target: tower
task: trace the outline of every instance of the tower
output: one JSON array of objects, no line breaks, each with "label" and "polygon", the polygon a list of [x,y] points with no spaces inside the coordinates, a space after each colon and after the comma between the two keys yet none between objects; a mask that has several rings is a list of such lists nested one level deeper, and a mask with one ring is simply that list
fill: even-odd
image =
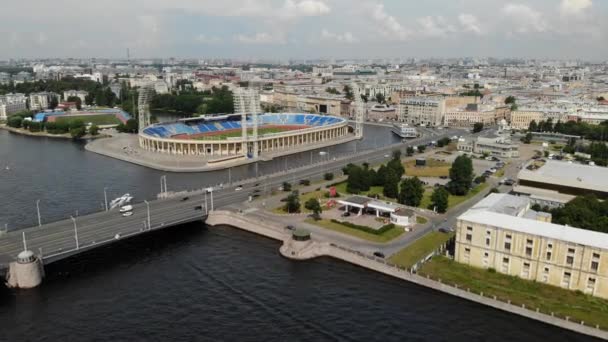
[{"label": "tower", "polygon": [[[258,115],[261,111],[259,95],[256,90],[244,88],[238,88],[234,94],[234,101],[235,113],[241,114],[242,135],[243,145],[242,149],[245,156],[249,155],[253,158],[257,158],[259,149],[258,144]],[[252,136],[249,138],[247,124],[247,115],[249,112],[251,116]]]},{"label": "tower", "polygon": [[363,125],[365,118],[365,105],[361,97],[361,94],[357,87],[356,83],[353,83],[351,86],[354,92],[355,98],[355,134],[356,138],[361,139],[363,136]]},{"label": "tower", "polygon": [[138,98],[138,108],[139,130],[140,134],[146,126],[150,126],[150,110],[149,103],[152,97],[153,93],[153,88],[151,84],[147,83],[142,86],[139,91]]}]

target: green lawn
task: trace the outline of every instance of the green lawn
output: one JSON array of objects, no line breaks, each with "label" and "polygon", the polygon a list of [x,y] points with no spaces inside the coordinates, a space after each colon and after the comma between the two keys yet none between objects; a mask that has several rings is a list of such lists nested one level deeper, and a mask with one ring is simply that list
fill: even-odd
[{"label": "green lawn", "polygon": [[445,242],[448,241],[452,234],[448,234],[432,231],[405,248],[390,257],[389,261],[397,265],[408,268],[412,267],[417,262],[427,256]]},{"label": "green lawn", "polygon": [[[224,140],[228,138],[238,137],[242,137],[242,130],[233,131],[220,134],[212,135],[201,136],[196,138],[196,140]],[[275,127],[269,127],[267,128],[258,128],[258,135],[262,136],[261,135],[281,132],[288,131],[288,129],[281,128]],[[253,129],[248,129],[248,135],[253,135]]]},{"label": "green lawn", "polygon": [[392,240],[402,235],[405,231],[404,229],[396,226],[380,235],[371,234],[357,229],[351,228],[347,226],[324,219],[316,221],[311,218],[304,221],[306,222],[327,229],[341,233],[346,234],[362,239],[373,242],[384,243]]},{"label": "green lawn", "polygon": [[405,168],[405,173],[407,176],[428,177],[434,177],[449,176],[449,171],[451,167],[451,164],[434,159],[427,159],[426,166],[422,167],[418,167],[415,165],[416,161],[414,160],[408,161],[403,164]]},{"label": "green lawn", "polygon": [[416,216],[416,223],[419,224],[426,224],[428,221],[428,219],[424,217],[420,216]]},{"label": "green lawn", "polygon": [[76,120],[80,120],[86,124],[91,123],[95,125],[110,125],[119,124],[122,122],[113,114],[101,114],[97,115],[87,115],[75,116],[69,115],[71,116],[59,116],[56,118],[56,122],[64,122],[66,121],[71,122]]},{"label": "green lawn", "polygon": [[[488,187],[488,183],[481,183],[468,192],[468,194],[464,196],[459,196],[449,195],[448,202],[448,209],[453,207],[470,199],[483,190]],[[429,209],[433,209],[428,207],[432,206],[431,205],[431,198],[434,188],[430,187],[425,189],[425,192],[421,201],[420,208]]]},{"label": "green lawn", "polygon": [[495,296],[504,301],[509,300],[516,305],[524,305],[533,310],[539,308],[542,313],[549,314],[553,311],[556,316],[562,317],[569,316],[572,321],[584,321],[586,325],[594,326],[598,325],[603,329],[608,329],[608,301],[587,295],[577,291],[572,291],[540,283],[498,273],[492,273],[487,270],[481,269],[458,263],[445,257],[435,257],[419,269],[418,273],[422,275],[428,275],[435,279],[440,279],[444,283],[452,285],[457,283],[460,288],[468,288],[473,292],[478,293],[483,292],[485,296]]}]

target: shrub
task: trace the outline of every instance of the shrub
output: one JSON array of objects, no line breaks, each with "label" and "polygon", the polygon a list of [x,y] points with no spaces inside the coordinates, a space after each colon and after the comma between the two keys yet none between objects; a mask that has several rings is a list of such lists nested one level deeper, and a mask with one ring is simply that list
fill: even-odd
[{"label": "shrub", "polygon": [[496,273],[496,269],[494,268],[489,268],[486,270],[490,273]]},{"label": "shrub", "polygon": [[381,235],[387,231],[391,229],[395,228],[395,225],[391,223],[383,226],[377,230],[369,227],[355,224],[349,222],[345,222],[339,221],[335,219],[331,219],[331,222],[345,226],[350,228],[359,230],[368,233],[376,235]]},{"label": "shrub", "polygon": [[334,174],[332,173],[326,173],[324,174],[324,178],[326,181],[330,181],[333,180],[334,176]]}]

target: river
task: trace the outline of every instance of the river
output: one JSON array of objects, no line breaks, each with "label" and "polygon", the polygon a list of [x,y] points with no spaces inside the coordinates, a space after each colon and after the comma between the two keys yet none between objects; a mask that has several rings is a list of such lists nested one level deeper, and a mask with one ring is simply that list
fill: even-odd
[{"label": "river", "polygon": [[[200,224],[190,224],[120,243],[48,266],[46,279],[41,287],[33,290],[0,290],[0,341],[150,341],[154,340],[215,341],[357,341],[454,340],[530,341],[545,339],[556,341],[586,340],[586,337],[446,295],[327,258],[304,262],[293,262],[279,256],[276,242],[228,227],[208,228]],[[138,199],[153,198],[159,189],[159,178],[163,173],[86,152],[82,144],[69,141],[19,136],[0,130],[0,224],[7,223],[11,230],[36,224],[36,201],[40,200],[41,215],[44,222],[101,209],[104,186],[112,198],[128,191]],[[168,174],[169,190],[187,189],[213,183],[226,173]],[[281,159],[260,165],[260,170],[279,168],[286,162]],[[382,143],[393,142],[385,129],[379,128],[372,134],[382,137]],[[236,177],[251,174],[253,167],[247,166],[234,171]],[[311,154],[288,157],[287,163],[297,163],[309,158]],[[337,154],[353,146],[343,146],[329,152]],[[370,147],[374,139],[369,137],[361,148]]]}]

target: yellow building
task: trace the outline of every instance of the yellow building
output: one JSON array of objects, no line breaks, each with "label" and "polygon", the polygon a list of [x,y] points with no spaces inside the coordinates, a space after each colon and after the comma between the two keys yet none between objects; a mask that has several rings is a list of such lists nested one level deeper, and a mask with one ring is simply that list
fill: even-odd
[{"label": "yellow building", "polygon": [[525,130],[529,128],[530,122],[534,120],[537,123],[543,120],[543,113],[539,111],[512,111],[511,114],[511,128],[517,130]]},{"label": "yellow building", "polygon": [[505,194],[492,194],[481,201],[458,218],[456,230],[455,261],[481,268],[493,268],[498,272],[572,290],[578,290],[597,297],[608,298],[608,234],[559,225],[551,223],[550,214],[530,210],[530,200],[526,197],[521,197]]}]

